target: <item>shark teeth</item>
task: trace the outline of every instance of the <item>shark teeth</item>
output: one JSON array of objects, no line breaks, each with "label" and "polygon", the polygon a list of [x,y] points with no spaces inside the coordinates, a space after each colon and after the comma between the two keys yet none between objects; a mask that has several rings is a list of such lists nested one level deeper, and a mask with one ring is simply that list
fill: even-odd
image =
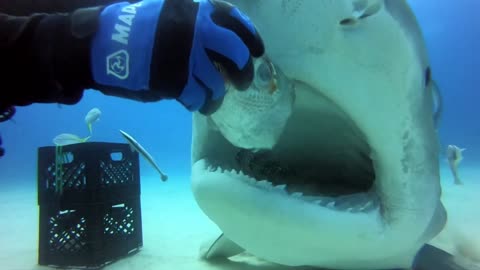
[{"label": "shark teeth", "polygon": [[292,197],[296,197],[299,198],[303,196],[303,193],[299,192],[295,192],[291,194]]},{"label": "shark teeth", "polygon": [[328,202],[326,206],[328,208],[333,209],[335,204],[333,203],[335,202]]},{"label": "shark teeth", "polygon": [[318,196],[309,196],[305,195],[301,192],[297,192],[289,193],[285,184],[273,186],[271,182],[264,180],[258,181],[253,178],[246,176],[248,183],[257,187],[281,193],[289,196],[292,198],[304,201],[323,207],[333,210],[354,213],[365,212],[369,212],[379,208],[379,200],[377,195],[373,192],[355,194],[336,197]]},{"label": "shark teeth", "polygon": [[338,211],[342,211],[355,213],[362,212],[369,212],[379,208],[380,204],[378,197],[372,192],[367,193],[362,193],[344,196],[336,197],[318,197],[311,202],[314,204]]},{"label": "shark teeth", "polygon": [[273,183],[267,180],[257,180],[245,174],[244,172],[233,169],[228,170],[210,165],[205,167],[205,171],[227,174],[238,177],[244,181],[244,182],[256,187],[263,189],[268,190],[289,196],[292,198],[304,201],[322,207],[337,211],[356,213],[364,212],[364,213],[372,211],[379,208],[380,202],[378,197],[375,192],[361,193],[336,197],[320,196],[309,196],[305,195],[301,192],[297,192],[289,193],[287,190],[287,185],[283,184],[274,186]]},{"label": "shark teeth", "polygon": [[355,194],[336,197],[316,196],[305,197],[305,199],[309,201],[314,204],[331,209],[335,210],[355,213],[360,212],[368,212],[372,211],[376,209],[380,206],[380,202],[378,196],[373,191],[366,193],[359,193]]},{"label": "shark teeth", "polygon": [[257,184],[258,186],[262,186],[266,188],[272,188],[273,186],[274,185],[270,182],[265,180],[260,180],[262,181],[258,181]]}]

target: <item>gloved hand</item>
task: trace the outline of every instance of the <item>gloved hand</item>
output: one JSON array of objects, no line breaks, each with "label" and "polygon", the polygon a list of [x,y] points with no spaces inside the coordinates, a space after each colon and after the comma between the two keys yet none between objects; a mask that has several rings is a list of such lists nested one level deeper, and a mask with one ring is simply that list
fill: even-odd
[{"label": "gloved hand", "polygon": [[264,46],[261,38],[251,21],[234,6],[219,0],[146,0],[135,4],[123,2],[108,6],[101,12],[99,26],[91,44],[91,66],[96,88],[108,95],[112,95],[149,102],[167,98],[175,98],[189,110],[208,114],[216,110],[220,104],[225,93],[225,78],[237,89],[247,89],[252,81],[254,72],[252,57],[260,57],[264,52]]}]

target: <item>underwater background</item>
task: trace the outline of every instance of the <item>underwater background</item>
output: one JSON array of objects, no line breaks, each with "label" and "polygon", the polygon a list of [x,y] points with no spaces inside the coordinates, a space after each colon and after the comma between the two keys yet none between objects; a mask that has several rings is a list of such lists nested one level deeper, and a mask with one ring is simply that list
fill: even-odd
[{"label": "underwater background", "polygon": [[479,52],[480,44],[480,19],[475,13],[480,7],[480,1],[472,0],[461,0],[453,2],[446,0],[432,1],[409,0],[411,7],[416,15],[424,34],[430,58],[433,78],[439,86],[443,100],[443,112],[439,129],[440,139],[443,151],[448,144],[457,144],[469,150],[464,152],[466,157],[464,161],[464,166],[480,166],[480,122],[477,118],[480,114],[480,56]]},{"label": "underwater background", "polygon": [[[6,153],[0,160],[0,203],[12,203],[16,196],[5,196],[28,189],[32,209],[36,209],[37,161],[37,148],[43,146],[53,146],[52,138],[61,133],[72,133],[84,137],[88,136],[88,130],[83,119],[89,110],[96,107],[103,111],[99,122],[94,123],[92,138],[88,141],[127,143],[120,134],[119,129],[126,131],[144,146],[156,160],[162,170],[170,176],[168,184],[161,184],[157,173],[144,159],[140,158],[140,170],[142,181],[142,193],[154,194],[165,185],[180,185],[184,187],[184,192],[189,193],[191,130],[191,114],[176,102],[171,100],[154,103],[141,103],[102,95],[99,91],[87,90],[81,102],[73,106],[50,104],[36,104],[26,107],[19,107],[13,120],[0,124],[0,133]],[[411,5],[419,21],[428,47],[433,77],[440,89],[443,101],[443,111],[440,122],[439,131],[442,153],[440,157],[442,170],[449,170],[444,151],[450,143],[466,149],[460,168],[460,174],[465,170],[470,182],[480,182],[480,55],[478,51],[480,47],[480,0],[409,0]],[[449,182],[453,180],[449,171],[441,175]],[[35,252],[37,242],[31,242],[31,252]],[[33,232],[37,231],[38,224],[29,224]],[[8,222],[0,211],[0,223]],[[176,196],[176,193],[170,194],[161,191],[162,196]],[[144,242],[148,241],[148,234],[144,234]],[[2,235],[11,233],[0,229]],[[2,268],[2,258],[0,254],[0,268]],[[9,244],[2,241],[0,246]],[[165,209],[171,207],[164,204]],[[8,208],[3,206],[2,211]]]},{"label": "underwater background", "polygon": [[[96,91],[90,90],[85,92],[84,97],[81,102],[73,106],[50,104],[36,104],[26,107],[19,107],[13,121],[0,124],[0,131],[7,154],[0,160],[0,179],[17,179],[13,181],[1,181],[0,185],[11,184],[33,184],[35,180],[36,147],[53,145],[52,138],[61,133],[72,133],[81,136],[89,134],[84,121],[85,115],[92,107],[101,108],[102,114],[100,122],[94,124],[94,134],[90,141],[125,142],[117,130],[121,128],[142,143],[157,160],[161,167],[168,172],[174,171],[189,172],[191,129],[191,114],[174,101],[164,101],[157,103],[142,103],[105,96]],[[449,143],[467,149],[464,153],[465,158],[461,166],[479,166],[480,156],[480,52],[480,18],[477,13],[480,9],[480,0],[460,0],[453,2],[448,0],[410,1],[409,1],[421,25],[427,45],[431,62],[433,78],[439,86],[443,101],[443,109],[439,129],[440,139],[443,151]],[[146,162],[142,162],[142,175],[154,173]]]}]

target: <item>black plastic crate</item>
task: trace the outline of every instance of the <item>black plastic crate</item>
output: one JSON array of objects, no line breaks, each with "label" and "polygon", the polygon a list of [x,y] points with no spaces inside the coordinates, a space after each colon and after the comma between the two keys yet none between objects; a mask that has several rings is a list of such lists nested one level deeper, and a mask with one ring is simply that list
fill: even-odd
[{"label": "black plastic crate", "polygon": [[[127,144],[96,142],[68,145],[61,148],[63,161],[60,181],[56,181],[56,146],[40,147],[38,151],[38,204],[56,203],[61,205],[93,203],[104,203],[121,198],[135,197],[140,196],[139,154],[130,150],[130,146]],[[61,183],[63,187],[61,192],[56,191],[57,183]]]},{"label": "black plastic crate", "polygon": [[38,264],[43,265],[66,267],[99,268],[135,252],[139,251],[143,244],[142,235],[141,212],[140,197],[125,199],[115,202],[91,204],[73,204],[67,207],[54,204],[40,205],[39,251]]},{"label": "black plastic crate", "polygon": [[[38,148],[38,203],[40,207],[39,224],[39,249],[38,264],[43,265],[49,265],[63,267],[75,267],[98,268],[137,251],[143,245],[141,216],[140,193],[139,158],[138,153],[131,151],[128,144],[93,142],[69,145],[59,148],[52,146]],[[61,162],[61,167],[56,166]]]}]

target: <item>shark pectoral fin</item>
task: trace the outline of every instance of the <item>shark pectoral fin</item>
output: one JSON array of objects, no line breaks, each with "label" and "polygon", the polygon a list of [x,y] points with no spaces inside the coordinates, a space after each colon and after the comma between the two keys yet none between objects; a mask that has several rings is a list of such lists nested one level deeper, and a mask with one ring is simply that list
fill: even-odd
[{"label": "shark pectoral fin", "polygon": [[200,249],[200,258],[204,260],[212,260],[222,258],[226,258],[234,256],[244,252],[244,249],[229,239],[222,233],[220,236],[212,240],[205,242]]},{"label": "shark pectoral fin", "polygon": [[431,220],[427,230],[423,233],[422,239],[424,242],[428,242],[439,234],[444,228],[447,222],[447,212],[445,208],[441,202],[439,202],[436,209],[434,214]]},{"label": "shark pectoral fin", "polygon": [[[467,263],[447,252],[431,245],[425,244],[416,255],[413,270],[480,270],[480,268],[471,266]],[[423,240],[427,242],[430,240],[443,230],[447,220],[447,213],[442,203],[439,203],[427,231],[424,232]]]},{"label": "shark pectoral fin", "polygon": [[458,258],[449,253],[445,251],[430,245],[426,244],[418,253],[414,263],[413,270],[480,270],[480,267],[474,265],[460,258]]}]

